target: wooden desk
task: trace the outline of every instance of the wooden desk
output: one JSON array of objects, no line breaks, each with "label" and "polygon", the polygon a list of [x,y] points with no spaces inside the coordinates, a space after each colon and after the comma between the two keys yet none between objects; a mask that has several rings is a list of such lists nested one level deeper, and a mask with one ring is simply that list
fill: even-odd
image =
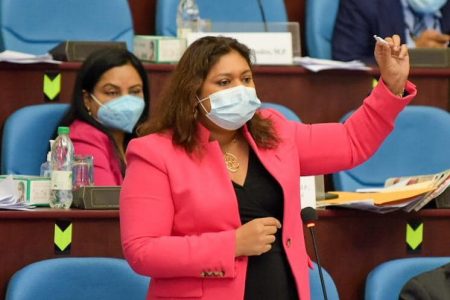
[{"label": "wooden desk", "polygon": [[8,280],[15,272],[26,265],[40,260],[64,256],[68,255],[55,255],[54,240],[55,222],[59,220],[68,220],[72,222],[72,240],[70,256],[90,256],[123,257],[120,241],[119,220],[118,211],[108,210],[103,211],[65,210],[40,209],[36,211],[0,211],[0,299],[4,299]]},{"label": "wooden desk", "polygon": [[[450,209],[424,210],[418,213],[391,213],[382,215],[352,210],[337,209],[320,211],[316,228],[316,235],[321,263],[332,275],[337,285],[341,299],[352,300],[363,299],[365,278],[376,265],[391,259],[415,256],[450,256],[450,249],[447,245],[450,238]],[[57,257],[54,250],[54,232],[55,222],[59,220],[70,220],[73,225],[71,256],[92,256],[123,257],[120,241],[119,220],[118,211],[109,211],[57,210],[45,209],[31,212],[9,211],[0,211],[0,299],[4,298],[7,282],[14,272],[26,265],[39,260]],[[405,245],[406,223],[411,220],[421,220],[424,224],[424,238],[421,252],[417,254],[409,254]],[[308,252],[313,260],[315,259],[309,231],[305,230]]]},{"label": "wooden desk", "polygon": [[[319,219],[316,226],[316,238],[321,263],[329,272],[334,279],[339,291],[340,299],[359,300],[364,298],[364,292],[365,280],[369,272],[376,266],[385,261],[398,258],[418,256],[450,256],[450,248],[447,243],[450,239],[450,209],[431,209],[423,210],[417,213],[389,213],[383,215],[353,210],[336,209],[319,211]],[[408,253],[406,243],[406,224],[414,219],[423,222],[423,242],[420,252],[415,254]],[[315,260],[310,233],[305,231],[308,250],[311,258]]]},{"label": "wooden desk", "polygon": [[[281,103],[293,109],[305,123],[328,122],[337,121],[347,112],[359,106],[364,98],[370,91],[373,77],[378,77],[377,69],[369,72],[363,71],[353,71],[335,70],[312,73],[299,66],[255,66],[254,73],[259,97],[264,101]],[[2,62],[0,66],[0,100],[2,104],[0,112],[0,126],[4,123],[5,119],[14,111],[24,106],[44,102],[43,85],[43,78],[45,73],[56,72],[62,75],[60,102],[70,102],[76,74],[80,66],[80,63],[64,63],[60,65],[45,64],[21,65]],[[449,83],[450,69],[412,69],[410,79],[418,86],[419,92],[413,104],[431,105],[450,110],[449,98],[450,92]],[[153,106],[158,100],[158,96],[164,84],[168,79],[175,65],[167,65],[145,64],[151,87],[151,101]]]}]

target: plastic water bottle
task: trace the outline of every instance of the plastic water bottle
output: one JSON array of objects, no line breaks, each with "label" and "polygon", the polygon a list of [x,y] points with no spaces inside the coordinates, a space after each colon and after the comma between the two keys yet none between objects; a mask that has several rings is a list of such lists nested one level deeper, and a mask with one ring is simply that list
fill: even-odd
[{"label": "plastic water bottle", "polygon": [[45,162],[41,164],[40,171],[40,176],[45,177],[50,177],[51,173],[51,149],[54,142],[54,140],[49,140],[50,146],[50,151],[48,151],[46,160]]},{"label": "plastic water bottle", "polygon": [[69,209],[73,201],[72,188],[72,166],[74,158],[74,147],[69,136],[69,127],[58,127],[58,136],[55,140],[51,148],[51,184],[50,207],[55,208],[62,208]]},{"label": "plastic water bottle", "polygon": [[177,21],[177,34],[178,38],[186,38],[186,35],[191,32],[198,32],[199,30],[200,16],[198,6],[195,0],[179,0],[176,23]]}]

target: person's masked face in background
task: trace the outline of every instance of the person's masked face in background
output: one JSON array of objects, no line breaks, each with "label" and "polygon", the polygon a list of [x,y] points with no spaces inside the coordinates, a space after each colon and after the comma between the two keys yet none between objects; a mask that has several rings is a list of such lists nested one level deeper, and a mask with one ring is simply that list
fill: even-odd
[{"label": "person's masked face in background", "polygon": [[448,1],[446,0],[407,0],[407,1],[409,5],[416,13],[423,14],[428,14],[433,13],[441,9],[441,7]]},{"label": "person's masked face in background", "polygon": [[95,119],[105,127],[129,133],[131,133],[136,124],[143,112],[145,105],[143,98],[143,83],[138,73],[130,64],[125,65],[113,68],[104,73],[91,94],[86,94],[84,100],[86,108]]}]

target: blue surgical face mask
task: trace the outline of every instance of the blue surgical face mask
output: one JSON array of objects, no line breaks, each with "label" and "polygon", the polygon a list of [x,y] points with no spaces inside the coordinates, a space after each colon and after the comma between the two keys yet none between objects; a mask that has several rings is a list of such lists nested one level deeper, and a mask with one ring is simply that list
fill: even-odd
[{"label": "blue surgical face mask", "polygon": [[121,130],[128,133],[132,133],[137,122],[141,116],[145,106],[144,100],[138,96],[128,95],[121,96],[103,104],[92,94],[91,95],[92,99],[98,103],[100,107],[97,113],[97,119],[100,123],[109,128]]},{"label": "blue surgical face mask", "polygon": [[439,10],[447,1],[448,0],[407,0],[408,3],[413,10],[418,13],[423,14],[428,14],[433,13]]},{"label": "blue surgical face mask", "polygon": [[[256,90],[253,88],[240,85],[235,87],[216,92],[203,99],[198,99],[200,104],[206,112],[206,116],[216,125],[224,129],[231,130],[235,130],[241,127],[252,118],[258,108],[260,107],[261,103],[256,94]],[[204,101],[209,98],[211,109],[209,114],[202,103]]]}]

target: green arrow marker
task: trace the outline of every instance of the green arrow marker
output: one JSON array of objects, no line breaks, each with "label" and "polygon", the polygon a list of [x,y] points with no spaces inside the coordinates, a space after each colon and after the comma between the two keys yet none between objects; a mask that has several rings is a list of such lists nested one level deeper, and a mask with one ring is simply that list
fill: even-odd
[{"label": "green arrow marker", "polygon": [[72,240],[72,224],[69,225],[65,230],[61,230],[59,226],[55,223],[55,229],[54,242],[56,246],[61,250],[59,251],[63,251],[71,244]]},{"label": "green arrow marker", "polygon": [[50,78],[46,73],[44,76],[44,83],[43,90],[46,97],[51,100],[54,100],[61,90],[61,74],[58,74],[54,79],[50,79]]},{"label": "green arrow marker", "polygon": [[377,86],[378,82],[378,80],[374,78],[372,80],[372,88],[375,88]]},{"label": "green arrow marker", "polygon": [[423,239],[423,223],[419,223],[421,224],[414,230],[410,225],[411,224],[407,224],[406,233],[406,241],[412,250],[414,250],[422,243]]}]

